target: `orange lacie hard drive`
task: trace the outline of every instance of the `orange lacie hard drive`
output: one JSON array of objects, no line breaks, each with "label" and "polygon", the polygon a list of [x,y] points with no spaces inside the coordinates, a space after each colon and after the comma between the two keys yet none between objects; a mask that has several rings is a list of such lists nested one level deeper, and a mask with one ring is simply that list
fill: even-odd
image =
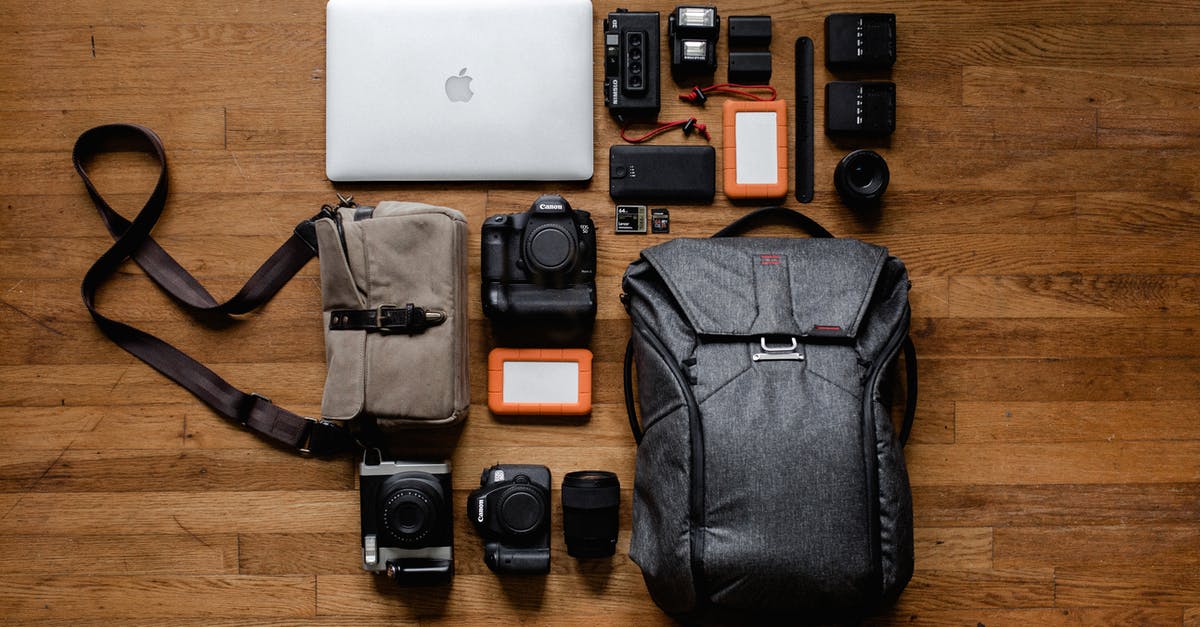
[{"label": "orange lacie hard drive", "polygon": [[788,187],[786,101],[731,101],[724,102],[723,117],[723,149],[724,193],[731,198],[778,198],[786,195]]},{"label": "orange lacie hard drive", "polygon": [[490,352],[488,360],[488,405],[493,414],[504,415],[585,415],[590,413],[592,400],[592,353],[585,349],[528,349],[496,348]]}]

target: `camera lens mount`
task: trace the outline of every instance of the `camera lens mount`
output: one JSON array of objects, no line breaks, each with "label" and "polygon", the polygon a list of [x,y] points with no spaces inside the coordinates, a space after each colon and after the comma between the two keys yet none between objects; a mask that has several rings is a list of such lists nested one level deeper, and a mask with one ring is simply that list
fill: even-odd
[{"label": "camera lens mount", "polygon": [[516,537],[530,534],[539,530],[546,508],[544,498],[533,487],[516,485],[506,490],[497,500],[497,513],[500,524],[504,531]]},{"label": "camera lens mount", "polygon": [[834,175],[834,185],[846,205],[853,207],[870,207],[878,204],[890,181],[890,173],[886,162],[882,156],[872,150],[855,150],[844,157],[837,165]]},{"label": "camera lens mount", "polygon": [[549,273],[567,269],[573,260],[575,247],[575,242],[562,228],[552,224],[547,224],[529,235],[527,247],[529,264],[542,273]]}]

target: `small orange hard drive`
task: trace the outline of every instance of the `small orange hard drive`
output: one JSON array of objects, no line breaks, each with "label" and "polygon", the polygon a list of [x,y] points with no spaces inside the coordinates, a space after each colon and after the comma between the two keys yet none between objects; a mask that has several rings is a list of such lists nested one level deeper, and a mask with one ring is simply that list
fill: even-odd
[{"label": "small orange hard drive", "polygon": [[723,151],[724,193],[731,198],[779,198],[785,196],[788,188],[787,133],[787,116],[786,101],[741,101],[729,100],[723,104]]},{"label": "small orange hard drive", "polygon": [[494,415],[585,415],[590,413],[592,400],[592,353],[585,349],[528,349],[496,348],[490,352],[488,360],[488,405]]}]

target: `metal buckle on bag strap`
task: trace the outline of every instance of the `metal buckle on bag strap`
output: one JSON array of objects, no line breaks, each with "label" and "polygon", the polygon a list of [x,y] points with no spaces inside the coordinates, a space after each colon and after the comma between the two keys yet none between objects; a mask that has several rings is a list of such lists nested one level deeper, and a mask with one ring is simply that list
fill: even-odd
[{"label": "metal buckle on bag strap", "polygon": [[805,357],[796,351],[799,345],[798,340],[794,337],[790,338],[791,342],[790,345],[769,345],[767,342],[767,336],[760,337],[760,345],[763,352],[754,354],[751,359],[755,362],[764,361],[804,361]]},{"label": "metal buckle on bag strap", "polygon": [[299,448],[299,452],[305,455],[321,457],[341,452],[350,448],[354,441],[349,432],[343,425],[322,419],[315,419],[309,418],[306,427],[306,434]]},{"label": "metal buckle on bag strap", "polygon": [[430,327],[438,325],[445,321],[446,317],[445,312],[434,310],[427,310],[410,303],[402,307],[392,304],[384,304],[376,308],[376,316],[375,325],[380,333],[418,333]]}]

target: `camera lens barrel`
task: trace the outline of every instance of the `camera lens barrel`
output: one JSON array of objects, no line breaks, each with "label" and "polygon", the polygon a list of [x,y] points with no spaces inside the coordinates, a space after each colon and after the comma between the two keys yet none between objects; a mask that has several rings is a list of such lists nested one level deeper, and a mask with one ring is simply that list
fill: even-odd
[{"label": "camera lens barrel", "polygon": [[380,508],[381,526],[393,536],[394,541],[403,546],[413,546],[422,544],[442,523],[439,511],[444,508],[444,496],[440,484],[431,477],[424,477],[419,473],[404,473],[392,477],[385,483],[382,502]]},{"label": "camera lens barrel", "polygon": [[564,516],[563,528],[569,555],[576,557],[597,557],[612,556],[615,552],[619,526],[620,484],[616,474],[608,471],[585,470],[568,473],[564,477],[562,487],[562,504]]},{"label": "camera lens barrel", "polygon": [[834,175],[834,185],[846,205],[853,207],[870,207],[878,204],[890,181],[890,173],[886,162],[882,156],[872,150],[855,150],[844,157],[837,165]]}]

